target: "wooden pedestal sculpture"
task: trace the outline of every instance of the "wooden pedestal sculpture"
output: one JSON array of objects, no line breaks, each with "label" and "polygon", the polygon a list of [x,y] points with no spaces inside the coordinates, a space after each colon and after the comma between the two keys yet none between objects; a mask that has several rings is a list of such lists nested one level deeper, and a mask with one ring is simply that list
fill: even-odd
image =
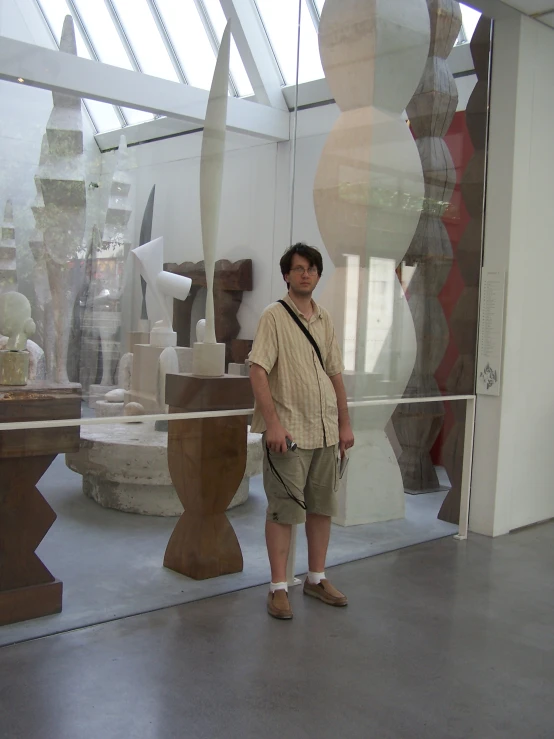
[{"label": "wooden pedestal sculpture", "polygon": [[[425,67],[430,39],[429,16],[425,0],[327,0],[322,11],[319,33],[320,54],[326,78],[341,113],[325,143],[314,183],[314,202],[319,231],[335,268],[326,285],[321,301],[330,306],[333,297],[344,306],[348,300],[347,291],[354,281],[359,290],[352,310],[333,313],[338,336],[347,333],[356,339],[351,351],[353,371],[345,376],[349,399],[360,400],[377,395],[396,398],[402,395],[413,369],[416,350],[412,316],[395,271],[405,255],[417,227],[423,202],[424,186],[420,158],[415,143],[402,114],[416,88]],[[398,518],[404,516],[404,496],[400,471],[384,429],[394,409],[393,404],[355,409],[351,416],[356,440],[339,497],[340,521],[343,525]],[[376,349],[368,319],[381,320],[390,328]],[[383,283],[389,288],[380,304],[376,297]]]},{"label": "wooden pedestal sculpture", "polygon": [[[481,16],[474,33],[470,46],[477,77],[477,83],[469,99],[466,110],[466,124],[474,149],[474,153],[467,166],[462,179],[461,190],[463,200],[471,219],[458,245],[457,258],[465,287],[451,315],[451,329],[459,354],[458,358],[447,380],[447,392],[454,394],[472,394],[475,389],[475,371],[477,340],[480,271],[481,263],[485,184],[486,142],[487,130],[489,82],[489,64],[491,44],[491,19]],[[439,512],[440,519],[457,524],[459,520],[465,417],[465,402],[452,402],[451,407],[456,421],[445,441],[441,457],[450,479],[451,488]]]},{"label": "wooden pedestal sculpture", "polygon": [[[171,478],[184,509],[167,546],[163,566],[195,579],[205,579],[242,571],[243,561],[240,545],[225,512],[244,476],[247,452],[247,416],[227,417],[169,421],[168,448],[168,461]],[[251,408],[254,402],[249,377],[229,376],[210,378],[188,375],[166,375],[166,397],[170,413],[240,409]]]},{"label": "wooden pedestal sculpture", "polygon": [[[214,285],[215,328],[218,341],[226,344],[226,363],[233,360],[232,343],[236,338],[240,330],[237,314],[241,304],[243,292],[252,290],[253,285],[252,274],[252,260],[248,259],[233,262],[223,259],[215,262]],[[164,270],[188,277],[193,281],[187,300],[174,302],[174,327],[177,332],[177,346],[191,346],[191,320],[193,303],[201,288],[206,288],[206,278],[203,260],[198,263],[186,262],[179,265],[173,263],[164,265]]]},{"label": "wooden pedestal sculpture", "polygon": [[[56,514],[35,487],[58,453],[79,451],[79,427],[68,427],[56,429],[0,430],[0,625],[7,624],[60,612],[62,608],[62,583],[53,576],[34,552],[56,519]],[[44,420],[78,418],[80,414],[80,391],[78,385],[55,386],[41,381],[22,387],[2,386],[0,394],[0,422],[5,423],[28,420]]]},{"label": "wooden pedestal sculpture", "polygon": [[[440,391],[434,376],[449,343],[449,328],[438,297],[451,269],[453,256],[450,240],[442,219],[451,199],[456,181],[456,173],[450,153],[443,138],[451,124],[456,110],[458,98],[456,84],[446,62],[461,27],[462,18],[459,3],[454,0],[427,0],[431,24],[431,40],[426,68],[418,88],[406,109],[421,157],[425,183],[425,205],[416,233],[405,258],[406,265],[417,266],[408,289],[408,302],[414,321],[417,339],[417,355],[414,369],[405,392],[406,397],[440,396]],[[444,404],[439,401],[422,404],[406,404],[398,407],[393,418],[394,428],[403,452],[399,459],[405,490],[412,493],[427,492],[440,489],[430,452],[443,423]]]}]

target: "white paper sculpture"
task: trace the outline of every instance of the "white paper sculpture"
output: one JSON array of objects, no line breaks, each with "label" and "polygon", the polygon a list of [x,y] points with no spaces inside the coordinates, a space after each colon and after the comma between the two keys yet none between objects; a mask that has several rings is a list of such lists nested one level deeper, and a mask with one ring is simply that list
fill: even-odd
[{"label": "white paper sculpture", "polygon": [[163,270],[163,238],[160,237],[132,250],[140,265],[141,272],[147,283],[149,292],[156,302],[163,318],[156,322],[150,333],[150,344],[160,347],[177,346],[177,334],[173,330],[173,299],[185,300],[189,294],[192,282],[189,278],[171,273]]},{"label": "white paper sculpture", "polygon": [[216,251],[219,223],[225,142],[229,71],[230,37],[230,20],[223,34],[210,91],[205,120],[201,153],[200,176],[200,195],[202,238],[207,286],[205,335],[203,341],[194,343],[193,352],[193,374],[208,377],[222,376],[225,371],[225,344],[216,342],[213,287]]},{"label": "white paper sculpture", "polygon": [[30,355],[27,349],[27,338],[36,332],[35,324],[31,317],[31,307],[27,298],[22,294],[15,292],[8,292],[0,295],[0,333],[8,337],[6,349],[0,351],[0,385],[26,385],[28,376]]}]

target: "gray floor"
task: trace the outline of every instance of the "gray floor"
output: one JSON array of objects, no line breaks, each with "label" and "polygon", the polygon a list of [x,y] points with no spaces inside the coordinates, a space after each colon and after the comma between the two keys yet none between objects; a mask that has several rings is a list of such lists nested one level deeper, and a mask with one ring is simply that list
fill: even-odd
[{"label": "gray floor", "polygon": [[296,617],[290,622],[277,622],[265,614],[266,586],[262,586],[85,629],[0,649],[0,738],[5,739],[251,739],[336,739],[553,739],[554,632],[552,615],[554,606],[554,527],[553,523],[494,540],[475,536],[463,543],[447,538],[334,568],[327,574],[351,598],[347,609],[334,609],[303,596],[297,588],[291,596]]},{"label": "gray floor", "polygon": [[[64,606],[61,614],[0,628],[0,645],[43,636],[232,591],[265,583],[269,577],[263,532],[266,502],[260,478],[252,478],[250,501],[228,513],[243,550],[244,572],[199,583],[162,567],[164,552],[177,518],[146,517],[105,509],[85,497],[81,491],[81,477],[67,469],[60,455],[37,486],[58,514],[58,519],[36,551],[52,573],[64,582]],[[457,528],[436,519],[445,493],[406,497],[406,516],[404,520],[346,528],[334,526],[328,558],[330,566],[453,534]],[[307,571],[307,552],[303,532],[298,532],[297,573]]]}]

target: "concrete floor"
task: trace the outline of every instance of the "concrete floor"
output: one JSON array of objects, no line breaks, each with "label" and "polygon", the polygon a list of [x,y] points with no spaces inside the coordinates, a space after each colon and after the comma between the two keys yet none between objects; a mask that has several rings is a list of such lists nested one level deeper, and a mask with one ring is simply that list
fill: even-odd
[{"label": "concrete floor", "polygon": [[[36,552],[50,570],[64,585],[63,612],[59,614],[0,628],[0,645],[48,635],[233,591],[268,582],[269,572],[264,537],[266,500],[260,476],[251,480],[249,501],[228,513],[243,551],[244,572],[204,581],[194,581],[162,567],[163,555],[177,519],[140,516],[103,508],[82,494],[82,477],[67,469],[60,454],[37,486],[59,516]],[[334,526],[327,564],[335,565],[453,534],[458,528],[436,518],[445,493],[406,497],[406,519],[345,528]],[[307,571],[307,550],[303,531],[298,532],[297,573]]]},{"label": "concrete floor", "polygon": [[447,538],[333,568],[327,574],[351,598],[347,609],[334,609],[304,597],[298,588],[292,594],[295,619],[280,623],[265,614],[266,586],[262,586],[0,649],[0,738],[5,739],[251,739],[358,739],[553,739],[554,633],[552,616],[554,605],[554,523],[493,540],[475,536],[463,543]]}]

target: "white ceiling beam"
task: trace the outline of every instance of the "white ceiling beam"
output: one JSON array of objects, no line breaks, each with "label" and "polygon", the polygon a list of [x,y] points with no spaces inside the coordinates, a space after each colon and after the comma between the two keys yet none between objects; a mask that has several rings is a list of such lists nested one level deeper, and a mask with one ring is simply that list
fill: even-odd
[{"label": "white ceiling beam", "polygon": [[281,88],[282,80],[269,42],[253,0],[220,0],[224,12],[227,18],[231,20],[232,35],[235,41],[258,102],[280,110],[289,110]]},{"label": "white ceiling beam", "polygon": [[[208,96],[208,91],[144,74],[97,62],[0,36],[0,79],[16,82],[20,77],[29,85],[57,92],[73,94],[87,98],[179,119],[200,127],[204,125]],[[230,97],[228,104],[228,129],[274,141],[288,140],[290,136],[289,128],[290,118],[288,112],[257,103]]]}]

